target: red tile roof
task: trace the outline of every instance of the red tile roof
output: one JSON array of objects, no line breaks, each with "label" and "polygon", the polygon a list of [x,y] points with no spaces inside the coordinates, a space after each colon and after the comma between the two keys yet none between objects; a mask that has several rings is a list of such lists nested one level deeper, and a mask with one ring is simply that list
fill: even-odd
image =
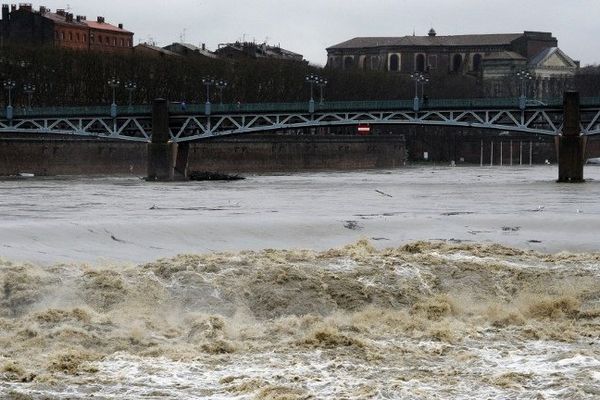
[{"label": "red tile roof", "polygon": [[106,23],[99,23],[95,21],[83,21],[89,28],[94,29],[109,31],[124,33],[132,33],[132,32],[119,28],[116,26]]},{"label": "red tile roof", "polygon": [[84,27],[86,26],[92,29],[124,33],[133,33],[131,32],[108,23],[99,23],[95,21],[82,20],[78,21],[75,17],[72,22],[67,22],[65,16],[62,16],[55,13],[47,12],[43,14],[43,16],[58,23],[65,24],[71,24],[80,27]]}]

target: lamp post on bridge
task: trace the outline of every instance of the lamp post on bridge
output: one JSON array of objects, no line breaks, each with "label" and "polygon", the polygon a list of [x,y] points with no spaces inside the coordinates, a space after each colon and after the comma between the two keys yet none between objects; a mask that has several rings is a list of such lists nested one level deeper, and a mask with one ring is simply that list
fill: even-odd
[{"label": "lamp post on bridge", "polygon": [[205,111],[205,115],[210,115],[211,113],[210,91],[210,86],[214,85],[215,83],[215,79],[207,76],[202,79],[202,83],[206,86],[206,96]]},{"label": "lamp post on bridge", "polygon": [[28,110],[31,111],[32,109],[32,97],[36,90],[36,86],[31,83],[27,83],[23,85],[23,92],[27,95],[28,99]]},{"label": "lamp post on bridge", "polygon": [[420,81],[421,89],[421,104],[425,105],[425,96],[424,91],[425,89],[425,85],[429,83],[429,81],[430,81],[428,77],[424,75],[423,74]]},{"label": "lamp post on bridge", "polygon": [[10,79],[8,79],[3,82],[3,88],[8,91],[8,101],[6,109],[6,116],[8,120],[12,120],[13,116],[12,97],[12,91],[16,86],[16,82]]},{"label": "lamp post on bridge", "polygon": [[320,89],[320,101],[319,105],[323,106],[324,104],[324,96],[323,91],[324,93],[324,87],[327,85],[328,81],[326,78],[320,77],[316,83],[317,85]]},{"label": "lamp post on bridge", "polygon": [[425,75],[419,72],[410,75],[411,79],[415,82],[415,96],[413,100],[413,109],[414,111],[418,111],[420,107],[419,90],[419,84],[421,84],[422,88],[425,83],[429,81],[425,76]]},{"label": "lamp post on bridge", "polygon": [[112,118],[116,118],[117,116],[116,92],[116,88],[120,86],[120,80],[116,77],[112,76],[107,82],[108,86],[112,87],[112,100],[111,109],[110,113]]},{"label": "lamp post on bridge", "polygon": [[305,76],[305,82],[307,82],[310,86],[310,94],[309,107],[309,111],[310,113],[314,113],[315,109],[314,94],[313,88],[314,84],[318,83],[320,79],[319,75],[314,74],[310,74]]},{"label": "lamp post on bridge", "polygon": [[223,103],[223,91],[229,84],[226,80],[220,79],[217,82],[216,80],[215,86],[219,91],[220,104],[222,105]]},{"label": "lamp post on bridge", "polygon": [[133,93],[137,88],[137,83],[133,81],[130,80],[126,82],[124,86],[125,88],[128,92],[128,110],[131,111],[132,109],[132,105]]},{"label": "lamp post on bridge", "polygon": [[533,78],[529,72],[525,70],[522,70],[516,74],[516,75],[520,81],[520,88],[519,107],[522,111],[526,108],[527,94],[526,96],[527,88],[527,83],[533,79]]}]

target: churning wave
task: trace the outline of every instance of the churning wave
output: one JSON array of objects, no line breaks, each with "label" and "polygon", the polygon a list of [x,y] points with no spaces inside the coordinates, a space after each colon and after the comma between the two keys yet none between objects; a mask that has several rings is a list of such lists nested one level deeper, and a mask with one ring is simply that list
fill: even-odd
[{"label": "churning wave", "polygon": [[441,242],[419,242],[380,251],[364,240],[342,248],[320,252],[297,250],[272,250],[178,256],[141,265],[56,265],[49,267],[0,261],[0,395],[12,399],[97,398],[323,399],[470,398],[598,398],[600,392],[600,253],[547,255],[495,245],[456,244]]}]

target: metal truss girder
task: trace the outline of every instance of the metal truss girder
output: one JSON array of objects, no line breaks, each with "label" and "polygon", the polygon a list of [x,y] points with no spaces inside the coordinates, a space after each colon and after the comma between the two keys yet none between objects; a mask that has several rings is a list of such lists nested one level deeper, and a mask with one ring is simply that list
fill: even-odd
[{"label": "metal truss girder", "polygon": [[[527,133],[549,135],[560,135],[562,128],[562,109],[536,108],[529,107],[524,111],[516,109],[483,109],[463,110],[459,109],[410,111],[406,110],[391,111],[369,110],[349,112],[322,111],[312,114],[303,112],[281,113],[215,114],[210,116],[200,115],[172,115],[170,130],[171,140],[177,142],[196,140],[216,136],[249,133],[261,131],[323,126],[337,126],[363,124],[426,125],[468,127],[517,131]],[[141,115],[115,118],[87,116],[80,116],[69,118],[25,118],[14,120],[12,126],[6,121],[0,121],[0,132],[45,133],[54,134],[92,136],[137,141],[149,141],[151,137],[150,115]],[[586,135],[600,134],[600,109],[586,109],[588,120],[582,122],[582,133]]]},{"label": "metal truss girder", "polygon": [[593,113],[593,117],[588,121],[582,121],[582,129],[583,135],[596,135],[600,133],[600,110],[584,110]]},{"label": "metal truss girder", "polygon": [[150,137],[148,130],[144,128],[140,122],[143,119],[149,119],[149,117],[127,117],[114,119],[110,118],[90,117],[80,116],[82,117],[64,118],[26,118],[14,120],[12,125],[5,122],[0,122],[0,132],[21,133],[26,133],[89,136],[93,136],[138,141],[148,141]]}]

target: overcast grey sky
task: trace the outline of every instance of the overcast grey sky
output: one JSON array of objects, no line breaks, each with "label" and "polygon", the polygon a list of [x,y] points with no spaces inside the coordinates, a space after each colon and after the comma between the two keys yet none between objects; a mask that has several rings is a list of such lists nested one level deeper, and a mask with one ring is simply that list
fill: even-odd
[{"label": "overcast grey sky", "polygon": [[517,33],[526,30],[552,31],[559,41],[559,47],[574,59],[581,60],[582,65],[600,63],[600,0],[359,0],[328,0],[310,1],[288,0],[129,0],[42,0],[33,6],[45,5],[53,10],[69,6],[72,12],[94,18],[99,15],[105,16],[107,21],[116,24],[121,22],[135,34],[135,43],[152,39],[162,46],[178,41],[185,30],[185,41],[196,44],[205,43],[212,51],[220,43],[242,40],[279,44],[284,48],[303,54],[311,63],[323,64],[327,61],[325,48],[357,36],[397,36],[410,35],[415,30],[417,35],[425,35],[432,25],[440,35],[484,33]]}]

